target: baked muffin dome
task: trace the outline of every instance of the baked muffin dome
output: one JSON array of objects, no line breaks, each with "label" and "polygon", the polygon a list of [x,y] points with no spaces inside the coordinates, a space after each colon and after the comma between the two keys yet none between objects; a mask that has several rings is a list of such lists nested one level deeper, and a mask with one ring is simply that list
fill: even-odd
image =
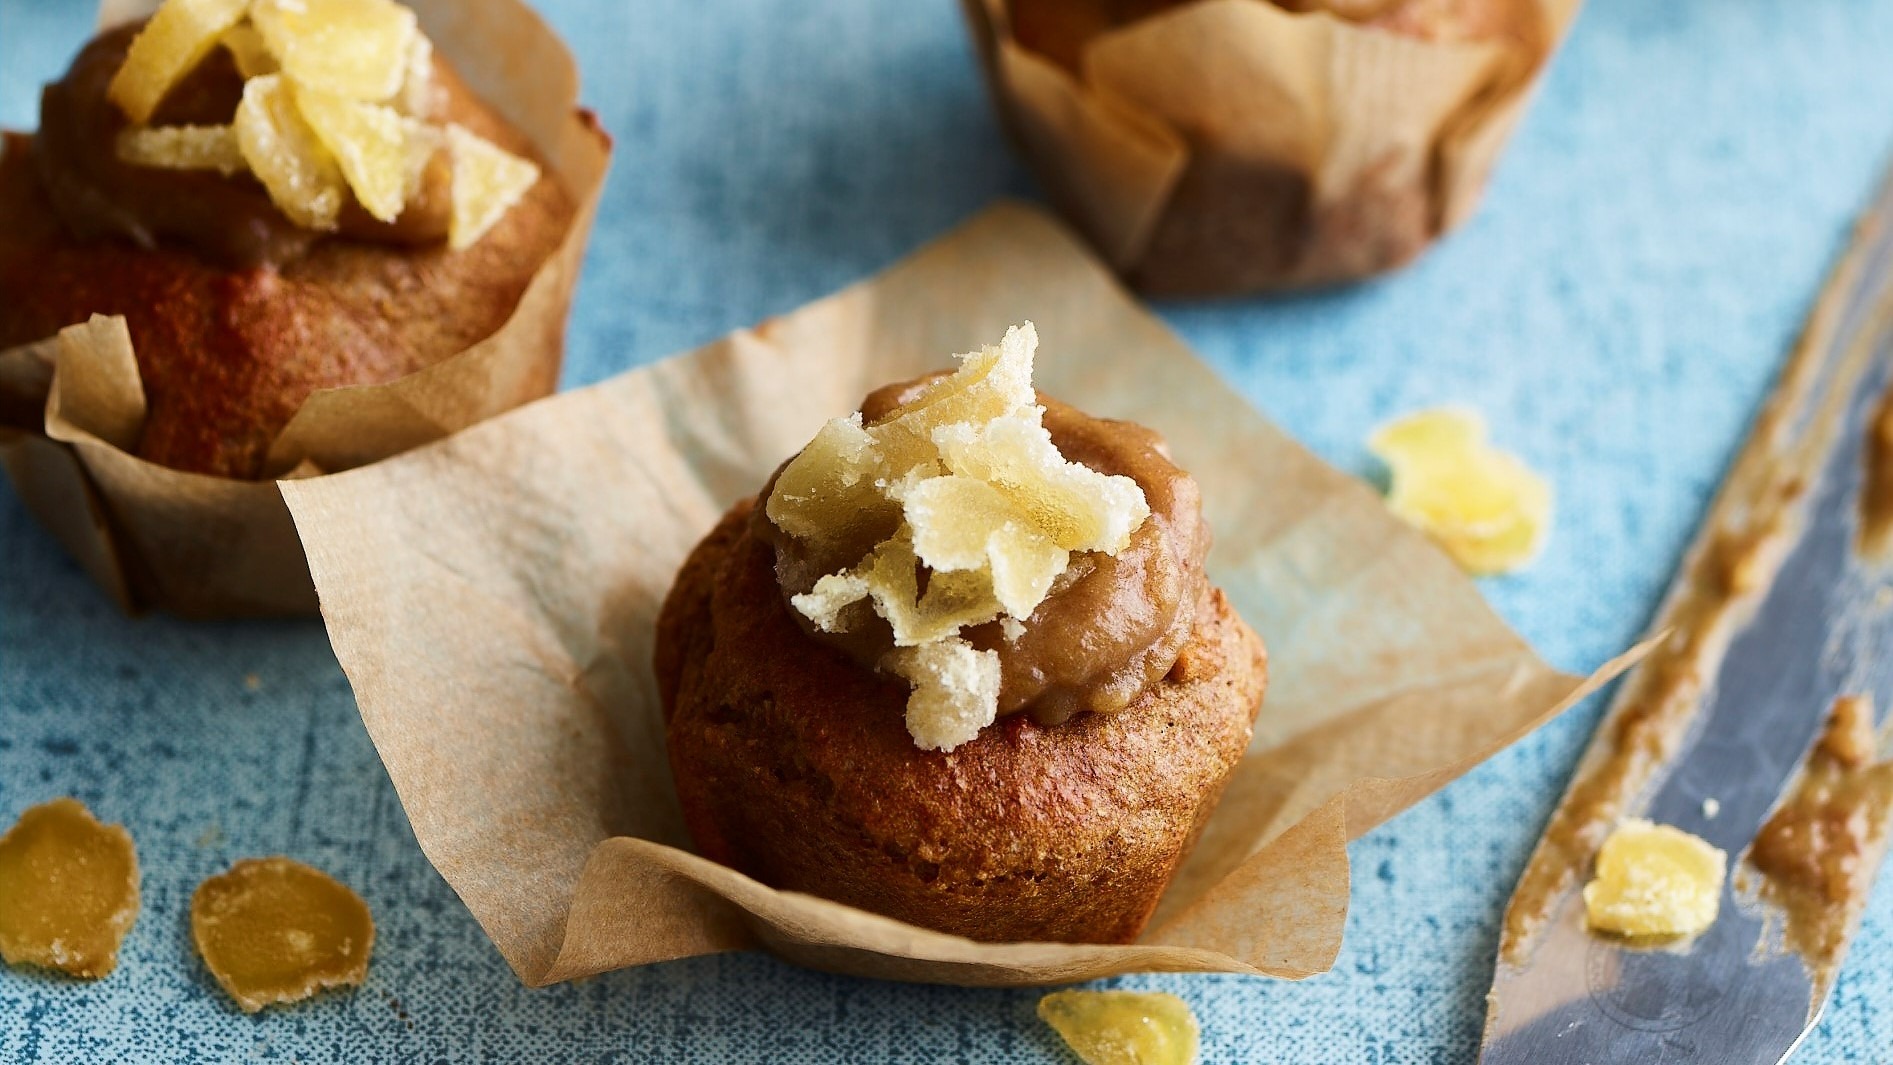
[{"label": "baked muffin dome", "polygon": [[[97,313],[126,317],[149,407],[137,454],[175,469],[235,478],[264,477],[269,446],[312,392],[325,388],[386,383],[424,369],[488,337],[511,316],[527,285],[572,225],[577,205],[548,171],[478,243],[457,252],[418,233],[407,215],[389,227],[345,214],[340,234],[296,233],[271,207],[261,187],[246,175],[168,171],[117,164],[109,145],[124,121],[103,98],[138,26],[109,30],[83,49],[65,80],[47,89],[38,136],[7,135],[0,156],[0,348],[37,341]],[[227,122],[242,84],[221,49],[168,98],[159,113],[162,122]],[[520,156],[533,157],[532,142],[477,98],[439,57],[434,59],[442,117]],[[130,177],[142,193],[157,189],[177,230],[196,230],[196,239],[143,224],[114,200]],[[550,365],[544,381],[520,382],[520,401],[551,391]]]},{"label": "baked muffin dome", "polygon": [[[751,500],[735,507],[687,559],[659,615],[655,655],[673,775],[686,824],[703,855],[780,888],[818,895],[939,931],[990,941],[1124,942],[1139,935],[1246,750],[1267,679],[1263,646],[1203,575],[1208,543],[1197,487],[1155,433],[1130,423],[1092,417],[1033,392],[1029,380],[1037,333],[1028,322],[995,346],[964,356],[961,370],[875,391],[854,417],[833,420]],[[920,654],[941,654],[949,665],[917,673],[901,668]]]},{"label": "baked muffin dome", "polygon": [[1009,715],[950,752],[918,750],[901,721],[907,685],[869,669],[803,630],[784,603],[768,541],[752,528],[762,519],[748,501],[733,509],[688,559],[659,617],[656,658],[673,773],[687,826],[703,855],[778,888],[814,894],[936,930],[987,941],[1124,942],[1139,934],[1246,749],[1267,679],[1263,645],[1216,589],[1209,589],[1170,672],[1124,709],[1041,726],[1028,714]]}]

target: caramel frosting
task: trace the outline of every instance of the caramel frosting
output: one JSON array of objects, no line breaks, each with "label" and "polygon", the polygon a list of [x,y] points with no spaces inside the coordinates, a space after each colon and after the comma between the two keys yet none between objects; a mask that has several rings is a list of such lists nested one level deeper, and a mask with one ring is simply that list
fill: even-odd
[{"label": "caramel frosting", "polygon": [[[1109,712],[1125,707],[1171,670],[1209,588],[1203,567],[1210,540],[1195,480],[1171,462],[1159,434],[1132,423],[1093,417],[1040,394],[1046,430],[1063,456],[1101,474],[1129,477],[1143,491],[1150,513],[1115,556],[1098,551],[1078,555],[1030,616],[1022,620],[1004,617],[966,628],[961,635],[978,650],[997,654],[1000,673],[998,714],[1028,713],[1041,724],[1055,724],[1083,711]],[[807,541],[784,533],[759,506],[751,516],[752,532],[772,543],[785,598],[807,593],[835,562]],[[876,669],[895,645],[891,628],[878,618],[844,632],[826,632],[796,612],[811,636],[839,647],[864,666]],[[872,426],[933,377],[882,388],[868,396],[860,408],[863,423]]]}]

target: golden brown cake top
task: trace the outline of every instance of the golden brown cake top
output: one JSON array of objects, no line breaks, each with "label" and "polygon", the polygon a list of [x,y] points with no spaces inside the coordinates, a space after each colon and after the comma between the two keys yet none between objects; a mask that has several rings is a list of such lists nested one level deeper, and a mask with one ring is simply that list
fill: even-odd
[{"label": "golden brown cake top", "polygon": [[1002,343],[965,356],[960,371],[877,392],[855,416],[831,421],[807,448],[783,467],[768,491],[760,530],[775,543],[783,592],[811,632],[847,649],[861,662],[905,679],[915,688],[906,713],[910,734],[924,748],[951,750],[1002,714],[1031,709],[1039,720],[1060,720],[1082,710],[1115,710],[1129,703],[1172,664],[1201,590],[1205,540],[1194,483],[1168,460],[1156,435],[1135,426],[1095,419],[1039,397],[1030,385],[1036,334],[1029,323],[1010,332]]}]

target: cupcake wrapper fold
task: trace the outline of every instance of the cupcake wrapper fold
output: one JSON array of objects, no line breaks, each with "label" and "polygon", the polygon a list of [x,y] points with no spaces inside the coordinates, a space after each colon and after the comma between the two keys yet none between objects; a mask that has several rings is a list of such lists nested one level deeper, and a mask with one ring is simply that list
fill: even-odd
[{"label": "cupcake wrapper fold", "polygon": [[[0,419],[0,460],[26,506],[128,613],[157,608],[191,618],[312,614],[317,603],[299,541],[275,482],[234,480],[178,471],[146,461],[134,454],[144,415],[143,389],[122,319],[96,318],[37,344],[0,352],[0,412],[44,410],[43,425]],[[530,138],[579,205],[570,230],[530,282],[510,317],[490,337],[422,371],[386,384],[323,390],[311,395],[271,447],[268,466],[287,479],[303,479],[373,463],[551,393],[558,382],[566,317],[610,157],[610,142],[590,113],[577,107],[578,81],[573,57],[545,24],[519,0],[408,0],[430,37],[476,91]],[[144,0],[106,0],[99,15],[102,28],[143,16],[156,6]]]},{"label": "cupcake wrapper fold", "polygon": [[[371,467],[282,485],[310,561],[332,644],[424,851],[529,985],[721,950],[761,947],[808,966],[874,977],[977,985],[1059,983],[1137,970],[1200,970],[1302,977],[1328,969],[1338,951],[1348,903],[1347,842],[1436,789],[1603,683],[1628,663],[1625,655],[1585,681],[1551,669],[1489,610],[1476,588],[1436,547],[1393,517],[1367,485],[1324,464],[1264,420],[1123,291],[1068,230],[1035,209],[1001,204],[876,278],[693,352],[537,403]],[[936,369],[1030,318],[1040,331],[1039,387],[1094,414],[1140,421],[1166,434],[1178,463],[1198,478],[1216,542],[1209,573],[1269,645],[1271,684],[1250,749],[1140,942],[1130,945],[980,943],[928,931],[807,895],[778,891],[691,853],[671,780],[651,659],[656,615],[684,557],[734,500],[755,492],[779,463],[874,387]]]},{"label": "cupcake wrapper fold", "polygon": [[1055,203],[1132,286],[1150,293],[1204,295],[1320,285],[1357,279],[1403,265],[1469,216],[1541,70],[1576,15],[1580,0],[1531,0],[1532,39],[1443,44],[1353,24],[1324,12],[1294,13],[1263,0],[1200,0],[1101,34],[1086,46],[1078,74],[1027,48],[1012,34],[1007,0],[961,0],[1001,121]]}]

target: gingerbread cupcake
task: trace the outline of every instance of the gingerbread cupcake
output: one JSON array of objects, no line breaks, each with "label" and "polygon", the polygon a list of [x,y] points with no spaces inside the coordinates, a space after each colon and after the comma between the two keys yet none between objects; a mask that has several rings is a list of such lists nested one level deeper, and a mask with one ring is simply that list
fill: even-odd
[{"label": "gingerbread cupcake", "polygon": [[[128,606],[161,606],[192,614],[302,612],[315,604],[289,522],[270,479],[326,473],[374,460],[539,397],[556,387],[566,309],[609,146],[594,124],[506,65],[528,63],[554,85],[569,78],[570,59],[531,14],[511,0],[480,0],[482,19],[440,18],[460,54],[436,48],[416,10],[388,0],[165,0],[148,19],[104,29],[43,94],[38,131],[6,134],[0,153],[0,213],[12,221],[0,235],[0,456],[32,508]],[[112,418],[91,417],[102,404],[59,399],[60,384],[87,397],[110,393]],[[469,48],[467,39],[508,26],[511,38]],[[499,46],[520,53],[504,60],[483,53]]]},{"label": "gingerbread cupcake", "polygon": [[1323,285],[1362,278],[1406,264],[1470,213],[1552,47],[1575,15],[1578,0],[963,0],[1002,121],[1054,201],[1130,283],[1146,292],[1212,294]]},{"label": "gingerbread cupcake", "polygon": [[833,421],[751,501],[736,506],[686,561],[660,615],[655,654],[673,773],[689,830],[702,854],[779,888],[812,893],[939,931],[990,941],[1128,942],[1139,934],[1246,749],[1267,678],[1263,646],[1202,572],[1209,539],[1195,482],[1169,460],[1160,437],[1137,425],[1094,418],[1034,393],[1030,381],[1035,336],[1029,324],[945,374],[874,392],[854,417]]}]

